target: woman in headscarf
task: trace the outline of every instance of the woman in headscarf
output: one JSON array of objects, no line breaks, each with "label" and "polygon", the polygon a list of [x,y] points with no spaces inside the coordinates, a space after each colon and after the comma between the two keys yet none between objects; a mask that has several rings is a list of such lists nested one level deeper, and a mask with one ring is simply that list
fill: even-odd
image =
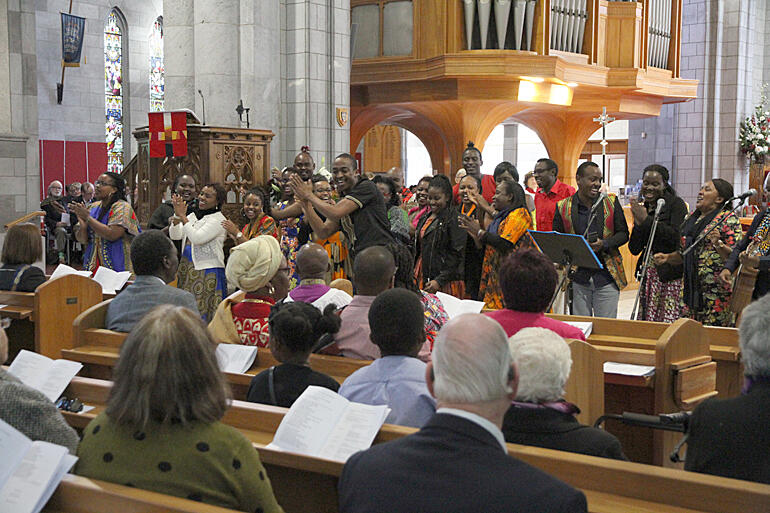
[{"label": "woman in headscarf", "polygon": [[288,266],[277,239],[268,235],[260,235],[244,243],[236,246],[231,251],[225,271],[229,285],[240,290],[227,298],[220,304],[208,328],[216,342],[268,347],[269,341],[269,329],[268,320],[272,305],[285,298],[289,290]]},{"label": "woman in headscarf", "polygon": [[510,180],[503,180],[497,185],[492,203],[496,213],[485,230],[477,220],[464,215],[460,215],[460,226],[465,229],[479,247],[485,246],[478,297],[485,302],[486,307],[490,309],[503,309],[502,294],[498,278],[498,270],[505,256],[522,247],[530,239],[525,232],[533,226],[532,217],[527,207],[523,190],[519,184]]},{"label": "woman in headscarf", "polygon": [[210,321],[217,307],[227,293],[227,284],[225,278],[223,244],[227,234],[222,224],[225,218],[220,209],[226,200],[226,191],[219,183],[203,185],[198,198],[198,203],[191,214],[187,214],[188,205],[180,195],[175,194],[172,198],[175,213],[169,231],[170,239],[175,240],[182,240],[182,252],[179,259],[178,280],[178,287],[192,293],[196,298],[199,311],[205,321]]},{"label": "woman in headscarf", "polygon": [[126,200],[125,181],[118,173],[107,172],[100,175],[95,183],[95,200],[90,209],[80,202],[71,202],[68,207],[78,216],[79,223],[76,228],[77,241],[87,246],[84,255],[84,268],[94,272],[100,265],[116,271],[132,271],[130,256],[130,245],[133,238],[141,232],[138,221],[133,209]]},{"label": "woman in headscarf", "polygon": [[686,218],[681,230],[682,238],[682,249],[688,248],[704,233],[708,234],[695,249],[683,257],[681,251],[670,253],[656,253],[653,258],[656,265],[667,264],[684,265],[683,274],[684,314],[706,325],[729,327],[734,325],[734,316],[729,307],[731,292],[719,279],[719,275],[734,246],[743,236],[739,218],[728,209],[724,208],[727,200],[733,196],[733,185],[722,179],[716,178],[705,183],[697,196],[696,209]]}]

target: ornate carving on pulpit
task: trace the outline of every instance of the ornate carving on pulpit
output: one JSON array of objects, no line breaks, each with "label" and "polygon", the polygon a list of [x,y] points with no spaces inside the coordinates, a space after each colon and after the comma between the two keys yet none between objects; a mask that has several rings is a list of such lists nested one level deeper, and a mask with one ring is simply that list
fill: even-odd
[{"label": "ornate carving on pulpit", "polygon": [[254,183],[254,172],[255,150],[254,146],[246,146],[224,145],[224,162],[223,166],[224,176],[224,186],[227,192],[227,203],[242,203],[243,199],[243,191],[253,187]]}]

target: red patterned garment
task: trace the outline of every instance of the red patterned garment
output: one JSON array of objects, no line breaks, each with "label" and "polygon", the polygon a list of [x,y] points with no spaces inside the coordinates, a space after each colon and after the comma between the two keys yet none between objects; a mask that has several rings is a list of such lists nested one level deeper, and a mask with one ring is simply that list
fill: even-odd
[{"label": "red patterned garment", "polygon": [[269,333],[268,318],[272,307],[275,303],[274,299],[268,296],[262,296],[251,293],[247,293],[242,301],[232,305],[231,309],[233,321],[238,332],[242,344],[251,346],[264,347],[268,347],[269,337]]}]

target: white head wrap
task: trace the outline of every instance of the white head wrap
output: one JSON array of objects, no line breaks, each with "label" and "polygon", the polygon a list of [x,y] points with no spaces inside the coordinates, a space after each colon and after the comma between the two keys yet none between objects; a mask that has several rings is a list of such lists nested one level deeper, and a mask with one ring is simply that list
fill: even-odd
[{"label": "white head wrap", "polygon": [[282,254],[278,241],[270,235],[261,235],[232,248],[225,272],[230,287],[235,287],[246,292],[253,292],[265,286],[275,275],[280,265]]}]

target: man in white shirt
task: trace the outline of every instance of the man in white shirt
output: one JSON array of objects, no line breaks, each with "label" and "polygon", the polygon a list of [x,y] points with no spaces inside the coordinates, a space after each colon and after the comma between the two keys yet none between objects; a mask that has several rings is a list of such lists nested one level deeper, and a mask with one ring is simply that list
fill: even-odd
[{"label": "man in white shirt", "polygon": [[340,513],[381,511],[384,504],[389,512],[419,512],[515,511],[520,513],[555,512],[581,513],[587,511],[585,495],[564,483],[508,455],[501,429],[503,417],[515,396],[518,383],[516,367],[511,358],[505,333],[498,323],[480,314],[466,314],[453,319],[442,328],[435,343],[431,361],[425,370],[428,389],[438,402],[438,411],[419,432],[353,455],[346,463],[339,482]]}]

